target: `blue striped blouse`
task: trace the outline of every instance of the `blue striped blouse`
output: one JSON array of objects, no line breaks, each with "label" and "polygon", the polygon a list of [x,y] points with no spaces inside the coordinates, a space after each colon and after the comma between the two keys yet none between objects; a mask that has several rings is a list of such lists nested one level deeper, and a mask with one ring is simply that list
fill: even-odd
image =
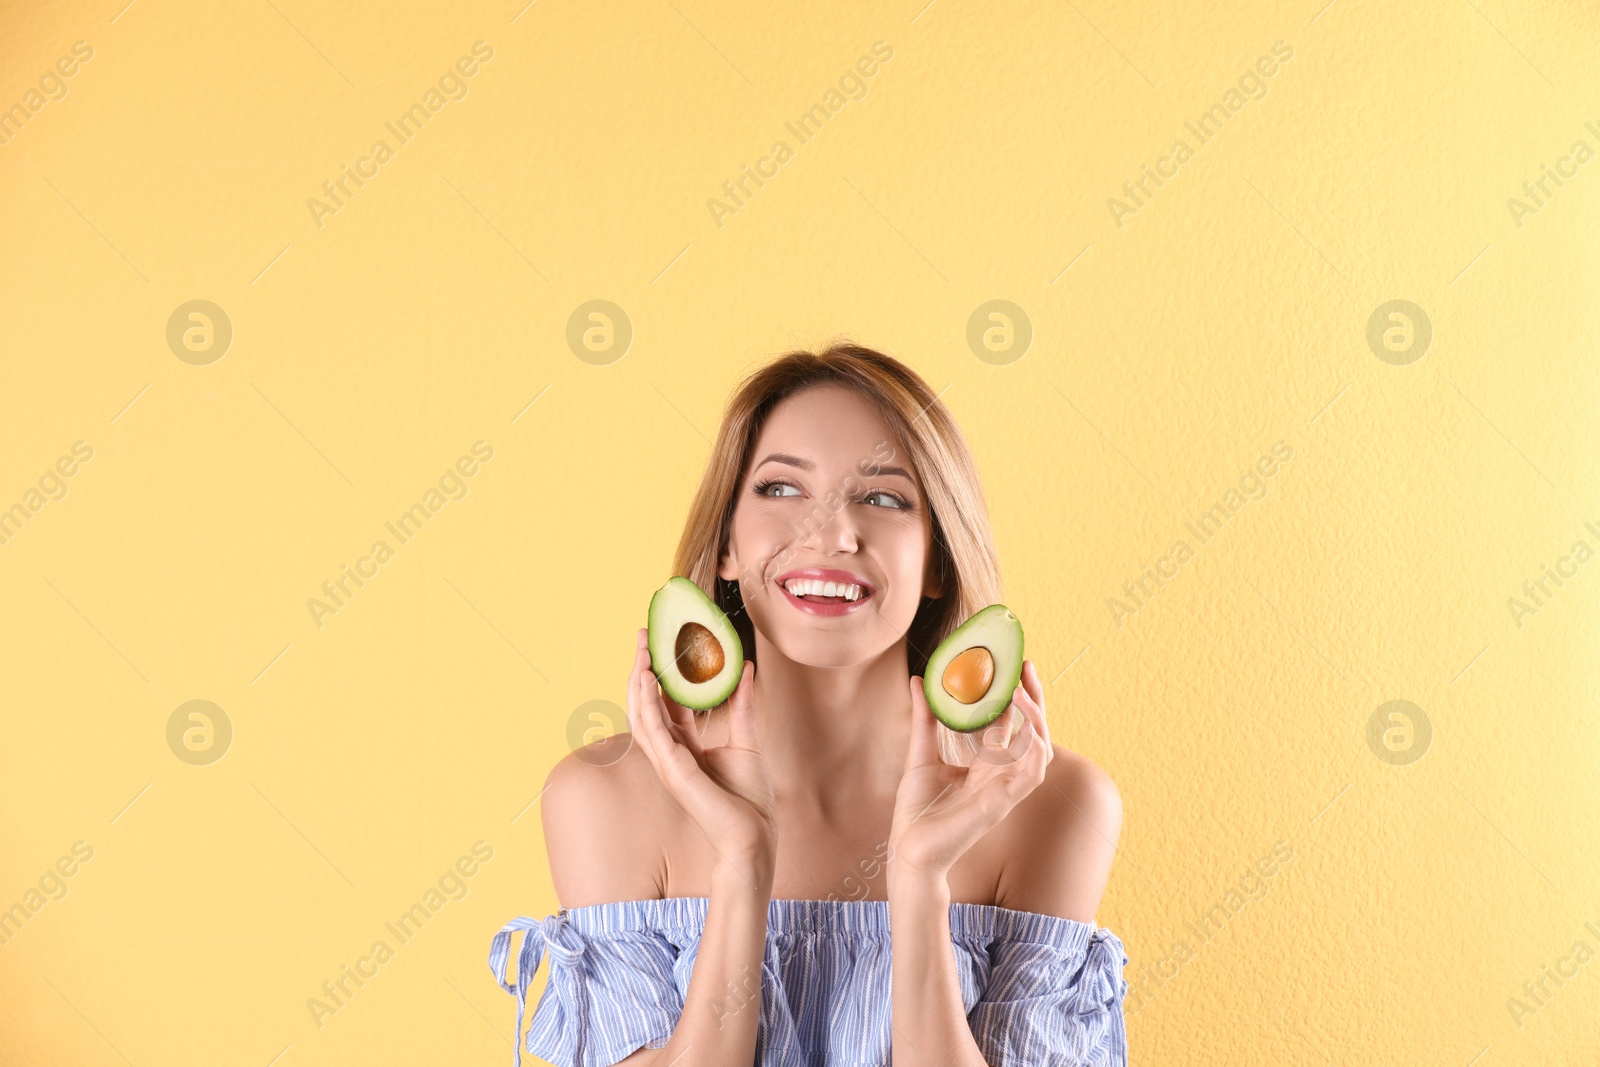
[{"label": "blue striped blouse", "polygon": [[[707,896],[618,901],[562,910],[541,920],[518,917],[493,937],[488,964],[502,986],[517,997],[517,1034],[521,1037],[529,988],[546,951],[552,964],[527,1032],[526,1051],[561,1067],[609,1067],[641,1047],[664,1047],[681,1015],[709,905]],[[1096,924],[988,905],[950,903],[950,923],[962,999],[977,1046],[991,1067],[1126,1067],[1127,1055],[1123,1009],[1125,950],[1116,935]],[[885,901],[782,899],[770,900],[754,1067],[882,1067],[891,1063],[889,904]],[[730,1014],[756,999],[753,978],[746,990],[729,989],[724,1007]],[[513,979],[505,977],[513,933],[525,930]],[[514,1062],[520,1067],[521,1048],[514,1048]]]}]

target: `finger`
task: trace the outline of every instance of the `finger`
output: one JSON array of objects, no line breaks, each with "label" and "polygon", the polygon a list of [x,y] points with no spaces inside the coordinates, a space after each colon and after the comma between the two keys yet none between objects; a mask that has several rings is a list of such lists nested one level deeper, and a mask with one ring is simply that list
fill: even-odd
[{"label": "finger", "polygon": [[667,696],[653,672],[647,670],[644,674],[642,684],[642,702],[647,718],[659,723],[662,729],[661,736],[669,740],[675,746],[682,746],[697,756],[701,750],[693,712],[679,705]]},{"label": "finger", "polygon": [[974,787],[973,806],[981,813],[986,829],[1002,821],[1037,784],[1025,769],[1031,765],[1025,758],[1007,767],[991,778]]},{"label": "finger", "polygon": [[911,728],[908,748],[907,769],[942,762],[937,739],[937,721],[933,715],[927,701],[924,689],[924,679],[914,674],[909,680],[912,705]]},{"label": "finger", "polygon": [[640,647],[638,654],[633,682],[630,692],[630,728],[638,737],[659,778],[665,782],[667,761],[676,759],[676,750],[685,745],[663,705],[658,681],[650,668],[648,647]]},{"label": "finger", "polygon": [[1038,732],[1029,709],[1034,707],[1032,698],[1020,684],[1011,692],[1012,700],[1000,717],[984,731],[981,741],[981,749],[973,764],[980,780],[985,780],[1012,769],[1028,756],[1033,736]]},{"label": "finger", "polygon": [[1027,689],[1019,685],[1013,695],[1013,706],[1020,721],[1018,736],[1028,735],[1020,748],[1014,744],[1008,747],[1017,748],[1016,755],[1019,761],[1032,756],[1035,739],[1043,740],[1043,752],[1047,763],[1050,754],[1047,725],[1042,706]]},{"label": "finger", "polygon": [[706,717],[680,705],[659,687],[655,692],[655,698],[662,707],[665,719],[673,736],[698,756],[703,750],[701,731]]},{"label": "finger", "polygon": [[643,694],[642,677],[646,670],[647,652],[643,647],[636,649],[634,667],[630,676],[627,694],[627,717],[630,731],[660,777],[661,769],[656,737],[646,726],[647,713]]},{"label": "finger", "polygon": [[645,629],[641,628],[636,632],[636,642],[633,654],[629,677],[630,690],[636,682],[638,673],[643,667],[648,665],[648,648]]},{"label": "finger", "polygon": [[1014,762],[1008,770],[1008,788],[1015,800],[1019,800],[1044,780],[1046,766],[1054,755],[1048,733],[1048,725],[1043,710],[1020,686],[1013,704],[1026,722],[1022,732],[1026,735],[1020,746],[1014,741],[1011,748],[1016,749]]},{"label": "finger", "polygon": [[1045,779],[1044,760],[1034,732],[1028,729],[1021,753],[1006,752],[993,761],[975,759],[964,790],[967,802],[981,814],[979,818],[986,829],[997,823]]},{"label": "finger", "polygon": [[984,747],[999,751],[1008,748],[1014,738],[1017,720],[1015,698],[1017,694],[1014,690],[1012,702],[988,726],[984,727],[980,735],[980,742]]},{"label": "finger", "polygon": [[753,708],[753,680],[756,664],[746,659],[741,672],[741,679],[729,700],[729,747],[760,752],[760,739]]},{"label": "finger", "polygon": [[1049,760],[1049,741],[1034,733],[1028,750],[1018,764],[1014,781],[1010,783],[1013,802],[1019,801],[1032,792],[1046,780]]},{"label": "finger", "polygon": [[977,747],[969,764],[968,778],[974,787],[996,776],[1011,766],[1018,757],[1011,750],[1014,740],[1013,725],[1016,719],[1014,706],[1009,704],[1004,712],[976,734]]},{"label": "finger", "polygon": [[992,764],[1003,759],[1003,749],[1010,736],[1009,725],[1009,707],[996,718],[976,732],[975,739],[977,746],[972,769],[977,771],[979,763]]},{"label": "finger", "polygon": [[1039,678],[1036,666],[1031,660],[1025,660],[1022,672],[1022,683],[1027,691],[1034,701],[1041,708],[1045,708],[1045,700],[1042,685]]},{"label": "finger", "polygon": [[636,735],[640,733],[637,718],[639,707],[639,677],[642,670],[646,669],[648,661],[648,652],[645,643],[644,632],[642,628],[636,636],[636,643],[627,684],[626,696],[627,716],[630,731]]},{"label": "finger", "polygon": [[638,700],[638,724],[649,747],[647,751],[659,779],[676,790],[686,781],[703,772],[689,749],[674,733],[674,727],[661,703],[657,679],[652,672],[645,670],[640,674]]},{"label": "finger", "polygon": [[671,728],[675,737],[698,759],[704,754],[705,725],[709,720],[709,714],[688,712],[689,719],[687,723],[672,723]]},{"label": "finger", "polygon": [[1036,666],[1031,660],[1024,660],[1023,683],[1032,701],[1036,705],[1038,714],[1034,717],[1039,731],[1045,742],[1045,762],[1047,763],[1054,758],[1053,746],[1049,737],[1047,710],[1042,686]]},{"label": "finger", "polygon": [[1047,712],[1036,668],[1029,662],[1024,676],[1031,672],[1033,685],[1030,690],[1030,702],[1032,706],[1024,709],[1029,715],[1043,743],[1045,761],[1046,765],[1054,758],[1053,743],[1050,736]]},{"label": "finger", "polygon": [[[704,725],[695,712],[680,705],[658,687],[650,691],[656,704],[660,705],[669,724],[670,733],[698,755],[702,750],[700,729]],[[650,656],[648,644],[648,631],[641,627],[639,641],[646,654],[646,666],[653,669],[654,660]]]}]

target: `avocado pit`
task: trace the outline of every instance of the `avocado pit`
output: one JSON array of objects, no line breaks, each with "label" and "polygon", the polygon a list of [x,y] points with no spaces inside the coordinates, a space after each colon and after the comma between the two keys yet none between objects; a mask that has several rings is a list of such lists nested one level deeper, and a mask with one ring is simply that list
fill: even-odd
[{"label": "avocado pit", "polygon": [[685,623],[679,630],[675,642],[675,660],[683,677],[693,684],[700,684],[717,677],[722,671],[725,664],[725,656],[721,644],[707,627],[693,621]]},{"label": "avocado pit", "polygon": [[994,660],[989,650],[982,646],[973,646],[953,658],[943,673],[941,680],[944,689],[958,702],[969,705],[975,703],[988,692],[994,676]]}]

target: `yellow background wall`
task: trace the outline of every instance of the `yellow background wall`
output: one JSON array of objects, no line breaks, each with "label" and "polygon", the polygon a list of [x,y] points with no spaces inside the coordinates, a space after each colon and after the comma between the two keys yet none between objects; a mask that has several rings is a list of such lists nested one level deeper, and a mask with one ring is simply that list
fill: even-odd
[{"label": "yellow background wall", "polygon": [[[662,579],[728,391],[754,361],[841,334],[901,355],[941,391],[979,454],[1008,586],[1045,680],[1054,737],[1107,767],[1122,788],[1127,824],[1100,917],[1127,945],[1131,1055],[1137,1064],[1580,1064],[1600,1049],[1597,682],[1600,185],[1600,22],[1577,5],[1505,3],[1169,5],[813,4],[787,14],[692,0],[604,9],[546,1],[422,5],[110,3],[6,4],[0,106],[25,109],[0,150],[4,380],[0,414],[0,506],[24,509],[0,550],[5,679],[0,904],[28,914],[0,946],[0,1061],[12,1064],[508,1063],[513,1006],[484,963],[491,935],[510,917],[554,911],[536,799],[548,768],[590,728],[588,701],[621,701],[635,628]],[[614,302],[632,333],[626,351],[569,346],[569,319],[595,299]],[[315,1018],[307,1002],[384,939],[396,950],[337,1012]],[[317,618],[306,604],[383,539],[394,551],[337,611]],[[731,213],[707,205],[783,139],[791,150]],[[385,127],[444,80],[436,113],[404,144]],[[433,889],[436,910],[403,945],[385,927]],[[384,527],[419,501],[440,510],[404,544]],[[784,124],[829,101],[838,111],[803,145]],[[370,176],[336,204],[322,190],[360,162]],[[1220,528],[1204,544],[1185,527],[1219,503]],[[857,82],[846,77],[878,41],[893,54]],[[1216,105],[1227,121],[1203,142],[1186,127]],[[193,733],[188,701],[210,701],[211,739]],[[184,305],[212,304],[210,347]],[[1246,478],[1277,441],[1293,458]]]}]

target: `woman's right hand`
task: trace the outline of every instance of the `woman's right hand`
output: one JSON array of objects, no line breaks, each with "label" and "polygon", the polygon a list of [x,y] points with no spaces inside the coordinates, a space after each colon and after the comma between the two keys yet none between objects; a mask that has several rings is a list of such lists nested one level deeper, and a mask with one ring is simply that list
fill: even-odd
[{"label": "woman's right hand", "polygon": [[628,694],[628,726],[672,798],[716,848],[723,861],[770,870],[776,855],[777,831],[773,785],[759,742],[752,704],[754,663],[745,661],[737,688],[728,700],[729,735],[726,745],[705,747],[695,713],[678,705],[663,693],[651,668],[646,628],[640,629]]}]

